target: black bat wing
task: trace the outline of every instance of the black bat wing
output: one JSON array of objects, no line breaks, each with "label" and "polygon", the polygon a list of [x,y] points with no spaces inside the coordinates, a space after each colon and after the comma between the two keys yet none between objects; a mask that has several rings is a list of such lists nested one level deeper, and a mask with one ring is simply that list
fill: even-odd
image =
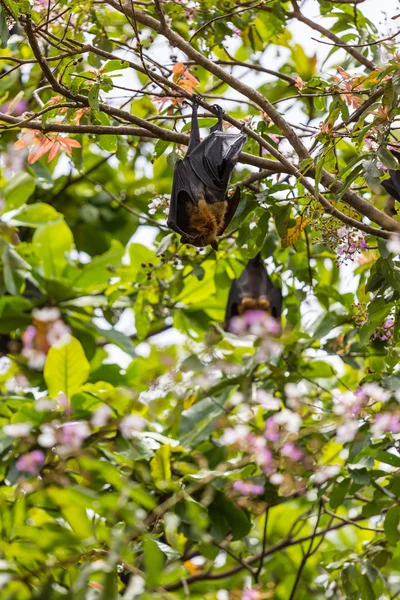
[{"label": "black bat wing", "polygon": [[400,171],[394,170],[389,171],[390,178],[383,181],[382,184],[383,188],[396,200],[400,201]]},{"label": "black bat wing", "polygon": [[271,309],[271,314],[274,318],[278,320],[281,318],[282,310],[282,293],[281,289],[273,284],[267,274],[268,282],[267,291],[266,295],[267,299],[270,303]]},{"label": "black bat wing", "polygon": [[196,175],[203,183],[206,188],[218,194],[214,201],[220,201],[225,199],[225,193],[231,177],[234,168],[238,160],[241,151],[246,141],[246,136],[242,134],[229,134],[219,131],[214,131],[206,138],[188,155],[188,159],[193,170]]},{"label": "black bat wing", "polygon": [[224,325],[224,329],[228,331],[230,321],[232,318],[239,315],[238,308],[241,303],[240,292],[239,286],[237,280],[233,280],[230,290],[227,303],[225,315]]},{"label": "black bat wing", "polygon": [[168,219],[167,223],[170,228],[182,235],[187,235],[189,224],[189,219],[187,211],[188,201],[197,206],[198,199],[203,192],[204,195],[204,188],[202,182],[197,178],[188,161],[184,158],[183,160],[178,160],[175,167]]}]

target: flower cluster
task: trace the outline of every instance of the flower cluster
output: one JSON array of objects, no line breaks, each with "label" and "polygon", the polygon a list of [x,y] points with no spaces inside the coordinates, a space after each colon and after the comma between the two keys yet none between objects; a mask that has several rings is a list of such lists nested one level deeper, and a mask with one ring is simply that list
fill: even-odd
[{"label": "flower cluster", "polygon": [[[376,408],[389,403],[392,396],[391,392],[383,388],[375,382],[362,384],[355,392],[348,391],[344,392],[337,390],[333,390],[333,411],[340,419],[336,432],[336,441],[340,443],[352,442],[355,438],[362,421],[368,420],[371,424],[371,430],[375,438],[388,433],[400,433],[400,422],[398,414],[389,410],[385,412],[376,413]],[[400,392],[396,392],[395,397],[397,401],[400,401]],[[395,411],[397,406],[393,406]]]},{"label": "flower cluster", "polygon": [[338,257],[338,262],[346,262],[349,260],[354,261],[354,259],[358,257],[360,253],[368,249],[368,246],[363,234],[359,231],[351,229],[345,226],[341,226],[337,232],[338,239],[340,241],[336,248],[336,250]]},{"label": "flower cluster", "polygon": [[149,204],[149,209],[148,211],[150,215],[154,215],[157,211],[162,210],[162,212],[166,215],[168,215],[169,209],[168,201],[164,198],[159,196],[154,198],[153,199]]},{"label": "flower cluster", "polygon": [[394,317],[391,316],[386,319],[378,329],[376,329],[372,336],[372,340],[376,339],[382,341],[390,343],[393,341],[393,336],[395,321]]},{"label": "flower cluster", "polygon": [[61,313],[57,308],[53,307],[37,309],[33,309],[33,324],[26,329],[22,337],[23,348],[22,349],[22,356],[27,359],[28,365],[31,369],[38,370],[42,369],[46,359],[46,355],[51,346],[64,341],[70,334],[70,329],[61,318]]}]

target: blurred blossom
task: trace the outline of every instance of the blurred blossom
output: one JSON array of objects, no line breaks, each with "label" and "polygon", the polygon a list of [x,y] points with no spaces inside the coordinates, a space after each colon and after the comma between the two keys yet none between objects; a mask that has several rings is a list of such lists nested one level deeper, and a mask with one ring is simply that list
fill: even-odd
[{"label": "blurred blossom", "polygon": [[273,473],[270,477],[269,479],[272,484],[275,485],[281,485],[284,481],[285,479],[283,474],[281,473]]},{"label": "blurred blossom", "polygon": [[290,410],[285,409],[280,412],[276,414],[273,418],[276,424],[281,425],[290,433],[297,433],[299,430],[302,423],[301,417],[296,413]]},{"label": "blurred blossom", "polygon": [[27,436],[30,432],[32,428],[32,424],[28,422],[24,423],[20,423],[8,424],[4,425],[3,430],[5,434],[9,436],[18,438]]},{"label": "blurred blossom", "polygon": [[300,408],[303,397],[306,393],[306,386],[301,382],[296,384],[292,383],[286,384],[284,390],[286,398],[286,402],[287,406],[293,410]]},{"label": "blurred blossom", "polygon": [[225,429],[225,430],[220,438],[220,442],[224,445],[232,445],[238,443],[244,443],[250,431],[248,426],[239,424],[233,428],[229,428]]},{"label": "blurred blossom", "polygon": [[247,590],[243,590],[241,598],[241,600],[261,600],[262,596],[261,593],[256,590],[250,589],[245,589]]},{"label": "blurred blossom", "polygon": [[337,428],[336,434],[336,438],[335,438],[338,443],[344,443],[353,441],[358,430],[358,422],[354,420],[348,420]]},{"label": "blurred blossom", "polygon": [[389,240],[387,241],[386,246],[388,251],[393,254],[398,255],[400,254],[400,235],[396,234],[393,234]]},{"label": "blurred blossom", "polygon": [[256,392],[256,402],[260,404],[264,409],[269,410],[276,411],[280,409],[280,400],[274,397],[269,393],[259,388]]},{"label": "blurred blossom", "polygon": [[264,491],[264,486],[261,485],[243,481],[235,481],[233,484],[233,489],[238,492],[244,495],[261,495]]},{"label": "blurred blossom", "polygon": [[337,475],[340,471],[340,465],[329,465],[324,467],[320,470],[316,472],[313,476],[315,483],[319,485],[324,483],[333,477]]},{"label": "blurred blossom", "polygon": [[22,170],[24,166],[26,157],[27,155],[27,151],[15,151],[13,144],[8,144],[6,152],[1,153],[3,154],[0,157],[1,163],[3,167],[3,172],[5,179],[10,179],[16,173]]},{"label": "blurred blossom", "polygon": [[33,349],[33,342],[35,338],[37,329],[33,325],[29,325],[25,331],[22,336],[22,340],[24,348],[25,349],[29,350]]},{"label": "blurred blossom", "polygon": [[120,423],[119,428],[124,438],[130,438],[134,436],[136,432],[143,430],[145,426],[145,420],[141,417],[137,415],[129,415],[124,417]]},{"label": "blurred blossom", "polygon": [[56,444],[57,440],[56,434],[54,426],[47,424],[45,424],[40,427],[41,432],[37,439],[39,445],[45,448],[49,448],[54,446]]},{"label": "blurred blossom", "polygon": [[303,452],[292,443],[288,442],[283,445],[281,449],[281,453],[282,455],[287,457],[294,461],[296,461],[300,460],[304,456]]},{"label": "blurred blossom", "polygon": [[49,322],[54,321],[60,318],[61,314],[58,308],[54,307],[46,307],[42,308],[35,308],[32,312],[33,317],[37,320],[43,322]]},{"label": "blurred blossom", "polygon": [[242,393],[241,392],[237,392],[230,398],[229,402],[231,406],[236,406],[244,401],[244,397]]},{"label": "blurred blossom", "polygon": [[397,390],[395,393],[395,398],[399,403],[400,401],[400,390]]},{"label": "blurred blossom", "polygon": [[19,100],[6,103],[0,106],[0,112],[6,114],[17,116],[21,116],[28,109],[28,105],[26,101],[20,98]]},{"label": "blurred blossom", "polygon": [[242,335],[251,334],[260,337],[272,335],[279,335],[280,331],[280,325],[278,321],[262,310],[248,310],[241,316],[234,317],[230,320],[229,331],[237,335]]},{"label": "blurred blossom", "polygon": [[93,414],[90,422],[92,426],[97,427],[102,427],[106,425],[112,414],[112,410],[108,406],[104,404],[97,409]]},{"label": "blurred blossom", "polygon": [[10,392],[22,392],[29,388],[30,384],[27,378],[22,373],[17,373],[12,377],[6,380],[5,385],[5,389]]},{"label": "blurred blossom", "polygon": [[41,371],[43,369],[46,359],[46,354],[39,350],[27,350],[23,349],[22,354],[27,360],[28,367],[33,370]]},{"label": "blurred blossom", "polygon": [[366,399],[368,398],[374,402],[381,402],[385,403],[390,399],[391,393],[380,386],[374,382],[369,383],[365,383],[357,392],[357,393],[362,396]]},{"label": "blurred blossom", "polygon": [[50,345],[55,345],[61,342],[67,341],[71,333],[70,328],[61,320],[57,320],[49,326],[47,334],[47,339]]},{"label": "blurred blossom", "polygon": [[256,462],[265,472],[268,472],[273,461],[273,457],[272,453],[266,446],[266,441],[264,438],[250,434],[247,438],[248,446],[247,450],[253,455]]},{"label": "blurred blossom", "polygon": [[400,433],[400,421],[399,416],[391,413],[382,413],[375,416],[375,422],[370,429],[375,437],[379,437],[385,433],[389,432],[392,433]]},{"label": "blurred blossom", "polygon": [[50,411],[54,410],[56,406],[56,402],[47,398],[40,398],[35,402],[34,406],[36,411],[41,412]]},{"label": "blurred blossom", "polygon": [[265,423],[265,430],[264,435],[267,440],[272,441],[278,441],[280,438],[279,429],[278,425],[274,419],[274,417],[269,417]]},{"label": "blurred blossom", "polygon": [[66,452],[80,448],[83,442],[90,434],[90,430],[86,421],[75,421],[73,422],[68,422],[61,425],[58,433],[60,432],[59,440],[62,445],[57,448],[63,452]]},{"label": "blurred blossom", "polygon": [[32,475],[36,475],[45,462],[45,457],[44,453],[40,450],[34,450],[34,451],[20,456],[17,461],[15,466],[19,471],[23,471],[28,473]]},{"label": "blurred blossom", "polygon": [[338,390],[334,390],[332,394],[334,401],[333,412],[337,415],[354,415],[359,413],[364,403],[363,397],[359,394],[348,391],[342,393]]}]

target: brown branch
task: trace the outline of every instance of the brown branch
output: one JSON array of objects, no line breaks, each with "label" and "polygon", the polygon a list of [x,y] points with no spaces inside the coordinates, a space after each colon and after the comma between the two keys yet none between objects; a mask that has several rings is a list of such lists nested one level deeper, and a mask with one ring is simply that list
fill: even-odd
[{"label": "brown branch", "polygon": [[[296,83],[294,78],[281,72],[265,68],[260,65],[256,64],[246,63],[241,61],[237,61],[215,60],[215,64],[228,66],[235,67],[242,67],[271,75],[283,80],[287,82],[292,85]],[[198,64],[194,61],[185,61],[184,64],[188,66]]]},{"label": "brown branch", "polygon": [[[275,108],[261,93],[240,81],[235,77],[228,73],[218,65],[197,51],[180,36],[169,28],[164,29],[158,21],[152,17],[139,11],[135,10],[135,17],[137,21],[165,36],[171,44],[184,52],[188,56],[217,77],[259,105],[280,129],[299,156],[301,160],[310,158],[308,151],[294,131]],[[377,209],[355,193],[348,190],[343,195],[343,200],[356,210],[388,231],[400,231],[400,224],[389,216]],[[301,179],[309,191],[311,187],[306,185],[295,167],[286,159],[271,145],[266,142],[262,137],[255,134],[246,127],[246,132],[254,139],[261,139],[263,147],[267,149],[269,153],[280,161],[288,169],[290,173]],[[340,182],[336,182],[334,177],[323,169],[321,177],[321,182],[327,189],[331,189],[336,192],[341,188]],[[357,228],[357,221],[341,213],[325,202],[325,208],[344,222]],[[117,11],[132,15],[130,5],[125,4],[122,12],[120,5],[115,0],[106,0],[107,4],[114,7]],[[377,235],[387,237],[383,231],[375,230]],[[227,120],[237,126],[233,118],[227,118]],[[362,225],[361,229],[365,231],[368,226]],[[313,169],[308,172],[313,177]]]},{"label": "brown branch", "polygon": [[[326,534],[350,525],[357,521],[367,520],[367,518],[361,515],[359,515],[353,519],[351,524],[342,522],[319,531],[309,534],[297,539],[287,538],[269,547],[264,554],[264,558],[274,554],[292,546],[303,543],[321,536],[326,536]],[[224,579],[236,574],[244,568],[240,564],[228,570],[215,573],[201,573],[189,577],[185,580],[188,585],[198,581],[210,581]],[[167,585],[164,587],[169,591],[174,591],[183,587],[182,580],[173,584]],[[246,563],[250,566],[258,562],[261,559],[262,553],[250,558]],[[386,513],[388,509],[383,509],[382,513]]]},{"label": "brown branch", "polygon": [[193,35],[188,39],[190,44],[194,38],[202,31],[207,27],[218,20],[227,19],[227,18],[258,7],[263,4],[265,0],[263,0],[254,5],[250,5],[231,12],[213,18],[208,21],[195,31]]},{"label": "brown branch", "polygon": [[293,3],[295,7],[294,11],[286,14],[290,18],[294,18],[307,25],[312,29],[320,33],[335,43],[335,45],[339,45],[347,51],[353,58],[366,67],[371,70],[375,70],[376,66],[373,62],[366,58],[350,45],[344,43],[343,40],[331,31],[322,26],[315,21],[308,18],[302,14],[298,8],[297,3]]}]

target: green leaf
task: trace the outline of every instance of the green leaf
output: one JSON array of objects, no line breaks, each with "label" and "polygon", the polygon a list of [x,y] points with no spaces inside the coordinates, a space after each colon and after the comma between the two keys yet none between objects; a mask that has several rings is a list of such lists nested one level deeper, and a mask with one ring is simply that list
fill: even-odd
[{"label": "green leaf", "polygon": [[59,392],[63,392],[69,397],[79,390],[82,384],[86,382],[90,371],[90,367],[81,344],[76,338],[71,337],[67,342],[62,345],[51,347],[48,353],[44,369],[44,377],[49,393],[50,397],[56,397]]},{"label": "green leaf", "polygon": [[117,136],[112,134],[103,134],[105,135],[100,135],[98,136],[99,142],[99,146],[103,149],[109,152],[116,152],[118,147],[117,140]]},{"label": "green leaf", "polygon": [[35,245],[34,250],[40,261],[45,277],[49,279],[55,279],[62,275],[64,269],[67,263],[66,257],[66,253],[70,251],[73,247],[73,238],[71,230],[65,222],[62,221],[58,223],[49,225],[36,229],[33,238],[33,242]]},{"label": "green leaf", "polygon": [[387,512],[384,523],[384,528],[386,536],[391,545],[396,545],[400,537],[399,525],[400,523],[400,506],[394,506]]},{"label": "green leaf", "polygon": [[394,466],[392,467],[400,468],[400,458],[399,456],[385,451],[381,451],[374,457],[377,461]]},{"label": "green leaf", "polygon": [[[251,521],[247,512],[237,507],[233,501],[221,492],[217,492],[214,500],[210,506],[209,511],[210,518],[213,524],[216,524],[220,535],[224,537],[228,531],[231,531],[233,540],[239,540],[246,536],[251,531]],[[224,529],[224,524],[226,528],[226,533],[222,533]]]},{"label": "green leaf", "polygon": [[90,89],[88,96],[88,101],[90,108],[97,110],[99,107],[99,91],[100,87],[99,84],[93,84]]},{"label": "green leaf", "polygon": [[5,211],[13,210],[20,207],[28,200],[35,190],[35,179],[30,175],[24,171],[19,171],[10,179],[2,190],[2,194],[6,203]]},{"label": "green leaf", "polygon": [[130,65],[126,62],[122,60],[111,60],[107,62],[106,62],[101,69],[102,73],[107,73],[128,68],[129,66]]},{"label": "green leaf", "polygon": [[148,535],[143,538],[143,546],[144,554],[143,559],[146,575],[146,583],[151,588],[156,588],[161,579],[166,558],[164,553],[160,549],[156,542]]},{"label": "green leaf", "polygon": [[170,458],[171,450],[169,445],[165,444],[160,447],[156,452],[154,457],[150,463],[151,474],[154,481],[156,485],[159,489],[165,489],[171,479],[171,473]]},{"label": "green leaf", "polygon": [[35,228],[40,226],[54,224],[59,222],[62,220],[62,216],[50,205],[42,203],[36,203],[23,207],[10,221],[13,225],[31,227]]},{"label": "green leaf", "polygon": [[6,14],[4,9],[0,4],[0,33],[1,47],[4,48],[7,46],[7,42],[9,37],[8,27],[6,19]]}]

